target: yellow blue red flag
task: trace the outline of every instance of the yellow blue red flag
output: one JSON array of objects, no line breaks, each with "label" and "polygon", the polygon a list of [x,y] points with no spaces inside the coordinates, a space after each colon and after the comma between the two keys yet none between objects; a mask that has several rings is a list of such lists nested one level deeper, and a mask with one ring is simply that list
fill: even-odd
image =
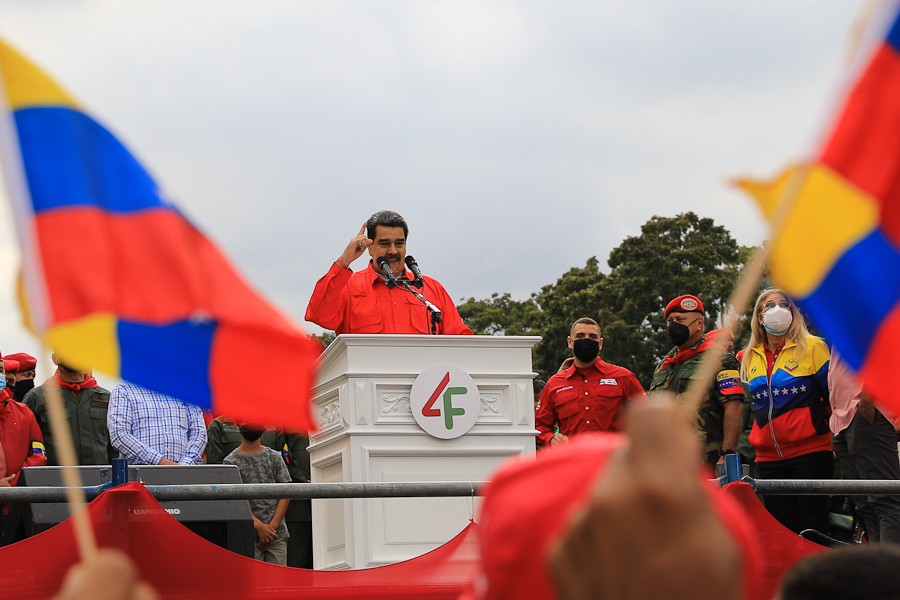
[{"label": "yellow blue red flag", "polygon": [[[162,196],[156,182],[129,151],[57,84],[5,43],[0,42],[0,72],[6,109],[0,115],[0,149],[12,198],[23,259],[22,307],[28,326],[59,354],[63,361],[82,368],[93,368],[242,421],[279,426],[298,433],[313,427],[309,403],[319,345],[260,297],[231,266],[219,249]],[[264,366],[270,377],[255,380],[252,390],[245,385],[247,356]]]},{"label": "yellow blue red flag", "polygon": [[770,242],[770,272],[775,283],[794,297],[862,379],[867,390],[878,399],[900,409],[893,375],[900,346],[900,24],[896,2],[881,5],[868,30],[868,42],[860,52],[832,125],[818,150],[808,162],[790,167],[772,182],[738,181],[739,185],[758,199],[766,216],[772,221],[783,200],[789,202],[785,216]]}]

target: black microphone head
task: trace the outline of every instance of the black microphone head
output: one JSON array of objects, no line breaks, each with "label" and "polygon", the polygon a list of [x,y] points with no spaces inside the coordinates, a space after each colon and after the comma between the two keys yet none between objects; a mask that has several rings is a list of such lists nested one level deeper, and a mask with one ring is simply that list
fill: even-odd
[{"label": "black microphone head", "polygon": [[376,259],[376,262],[381,269],[386,272],[392,271],[385,256],[381,256]]},{"label": "black microphone head", "polygon": [[415,280],[413,283],[414,286],[421,288],[423,287],[423,278],[416,261],[411,255],[407,255],[405,259],[405,263],[408,268],[412,271],[415,276]]}]

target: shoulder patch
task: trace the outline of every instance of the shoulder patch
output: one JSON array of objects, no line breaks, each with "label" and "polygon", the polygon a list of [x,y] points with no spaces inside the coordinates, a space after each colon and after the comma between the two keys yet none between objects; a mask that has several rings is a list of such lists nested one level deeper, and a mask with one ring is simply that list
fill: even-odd
[{"label": "shoulder patch", "polygon": [[741,384],[739,371],[735,370],[722,370],[717,375],[718,388],[721,394],[730,395],[741,394],[744,392]]},{"label": "shoulder patch", "polygon": [[739,377],[739,371],[735,370],[723,370],[718,373],[717,377],[717,381]]}]

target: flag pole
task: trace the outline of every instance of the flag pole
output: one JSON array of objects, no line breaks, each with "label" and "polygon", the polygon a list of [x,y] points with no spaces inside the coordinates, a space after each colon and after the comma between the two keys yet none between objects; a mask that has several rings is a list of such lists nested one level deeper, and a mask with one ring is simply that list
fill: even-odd
[{"label": "flag pole", "polygon": [[[753,299],[758,283],[762,276],[769,256],[769,251],[765,244],[761,244],[753,253],[747,265],[741,272],[740,276],[727,304],[730,308],[726,324],[733,336],[737,331],[740,319]],[[698,412],[725,351],[705,351],[696,378],[692,378],[686,392],[685,400],[682,405],[687,414],[692,417]],[[808,171],[808,165],[802,163],[794,172],[773,214],[770,243],[774,241],[781,230],[801,190]]]},{"label": "flag pole", "polygon": [[[40,283],[43,278],[43,267],[40,260],[34,258],[40,256],[39,248],[34,234],[33,210],[25,172],[20,153],[18,134],[7,100],[7,92],[4,77],[0,76],[0,160],[7,189],[16,220],[16,231],[22,253],[22,280],[29,305],[26,313],[24,302],[21,306],[26,327],[39,337],[48,325],[49,308]],[[97,557],[97,543],[85,508],[86,503],[80,474],[76,468],[77,462],[71,430],[65,412],[60,388],[47,384],[46,404],[50,417],[51,431],[56,442],[55,447],[62,470],[62,480],[67,489],[68,507],[73,519],[76,539],[82,561],[91,562]],[[42,341],[42,345],[46,354],[46,344]],[[31,215],[32,219],[28,219],[23,215]]]},{"label": "flag pole", "polygon": [[82,562],[93,562],[97,555],[97,544],[86,508],[86,502],[81,475],[76,468],[77,462],[71,428],[65,412],[61,389],[53,384],[45,384],[46,392],[45,400],[49,412],[51,429],[55,443],[54,447],[59,463],[62,467],[62,479],[67,491],[67,499],[69,510],[73,520],[75,535]]}]

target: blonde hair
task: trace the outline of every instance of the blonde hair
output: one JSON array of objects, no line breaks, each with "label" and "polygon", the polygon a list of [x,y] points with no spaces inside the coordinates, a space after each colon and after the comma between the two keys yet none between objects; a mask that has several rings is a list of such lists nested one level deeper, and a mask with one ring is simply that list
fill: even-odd
[{"label": "blonde hair", "polygon": [[775,294],[780,294],[788,301],[792,315],[792,322],[786,334],[787,339],[796,344],[795,359],[802,359],[806,354],[809,338],[813,336],[809,332],[804,318],[793,301],[783,290],[774,287],[765,290],[760,294],[756,302],[751,320],[751,335],[741,362],[741,376],[744,381],[748,381],[747,372],[751,354],[750,349],[765,344],[767,340],[765,327],[758,321],[766,300]]}]

